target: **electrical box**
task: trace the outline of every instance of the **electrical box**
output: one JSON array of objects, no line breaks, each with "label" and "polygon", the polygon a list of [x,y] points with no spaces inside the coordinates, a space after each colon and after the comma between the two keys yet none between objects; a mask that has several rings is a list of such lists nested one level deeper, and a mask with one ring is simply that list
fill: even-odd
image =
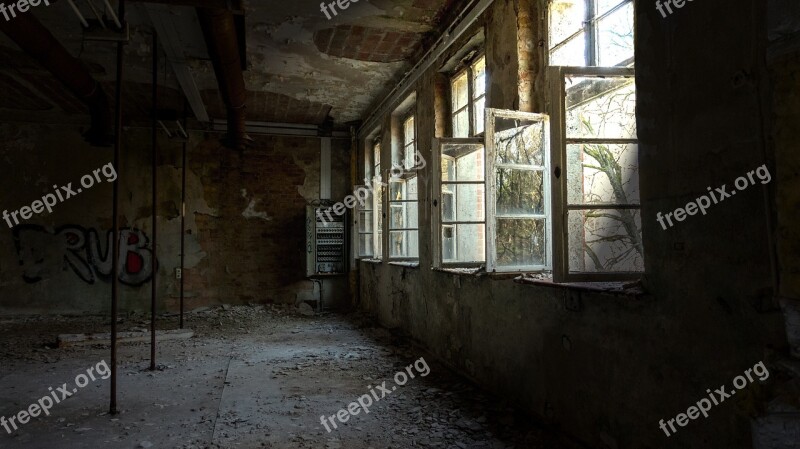
[{"label": "electrical box", "polygon": [[325,213],[329,208],[308,206],[306,224],[307,262],[307,276],[342,274],[347,272],[347,265],[348,234],[347,230],[348,212],[340,216],[331,212]]}]

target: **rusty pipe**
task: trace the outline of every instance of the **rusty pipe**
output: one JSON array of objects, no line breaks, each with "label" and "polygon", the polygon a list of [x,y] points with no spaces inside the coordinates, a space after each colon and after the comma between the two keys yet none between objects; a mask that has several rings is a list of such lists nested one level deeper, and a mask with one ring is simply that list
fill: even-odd
[{"label": "rusty pipe", "polygon": [[227,132],[222,142],[225,146],[237,149],[243,149],[253,141],[246,133],[246,103],[247,95],[240,56],[238,39],[233,13],[227,10],[219,9],[197,8],[197,13],[217,79],[221,95],[227,109]]},{"label": "rusty pipe", "polygon": [[99,82],[93,78],[80,60],[72,56],[66,49],[34,15],[29,12],[17,14],[16,19],[9,21],[0,20],[0,29],[26,53],[48,70],[71,92],[89,107],[91,119],[91,127],[83,136],[90,144],[98,146],[109,146],[115,141],[112,123],[112,115],[109,99]]}]

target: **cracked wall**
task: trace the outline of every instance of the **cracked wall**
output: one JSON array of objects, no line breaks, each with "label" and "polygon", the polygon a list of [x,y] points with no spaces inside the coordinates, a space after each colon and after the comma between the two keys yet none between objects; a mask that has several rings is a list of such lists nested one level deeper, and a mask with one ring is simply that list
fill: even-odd
[{"label": "cracked wall", "polygon": [[[221,147],[217,135],[192,133],[187,144],[185,263],[184,273],[186,309],[215,304],[290,302],[316,296],[313,284],[305,279],[305,205],[319,197],[319,138],[256,137],[254,147],[240,153]],[[110,261],[107,233],[111,230],[112,184],[103,182],[55,206],[52,214],[36,216],[14,230],[0,227],[0,311],[12,313],[107,313],[110,309]],[[173,271],[180,266],[181,178],[181,144],[160,135],[158,155],[158,250],[157,265],[152,262],[152,238],[150,130],[130,128],[125,131],[120,178],[120,209],[122,236],[121,310],[150,310],[150,278],[157,275],[160,310],[178,310],[180,282]],[[84,143],[76,127],[65,126],[0,124],[0,170],[7,175],[0,180],[2,208],[13,210],[29,204],[51,190],[52,185],[76,184],[81,176],[114,160],[112,148],[93,148]],[[344,198],[349,177],[349,140],[334,140],[332,161],[334,198]],[[333,301],[346,297],[346,287],[337,295],[330,291],[326,297]]]}]

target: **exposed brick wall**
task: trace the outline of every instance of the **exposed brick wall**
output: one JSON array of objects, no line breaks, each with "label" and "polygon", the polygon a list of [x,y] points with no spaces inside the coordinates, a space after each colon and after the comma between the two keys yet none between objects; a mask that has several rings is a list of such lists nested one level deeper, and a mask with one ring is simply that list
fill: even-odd
[{"label": "exposed brick wall", "polygon": [[[317,198],[305,198],[299,189],[310,175],[318,185],[319,157],[319,138],[257,137],[253,147],[240,153],[221,147],[216,139],[205,140],[192,150],[189,169],[201,174],[204,196],[214,214],[196,214],[199,243],[208,256],[196,267],[186,271],[185,286],[195,304],[251,302],[292,302],[298,292],[311,287],[305,281],[305,210],[307,202]],[[345,183],[349,180],[348,149],[346,141],[334,141],[333,172]],[[265,218],[247,218],[242,214],[253,200],[255,214],[266,213]],[[342,186],[333,190],[342,196]]]}]

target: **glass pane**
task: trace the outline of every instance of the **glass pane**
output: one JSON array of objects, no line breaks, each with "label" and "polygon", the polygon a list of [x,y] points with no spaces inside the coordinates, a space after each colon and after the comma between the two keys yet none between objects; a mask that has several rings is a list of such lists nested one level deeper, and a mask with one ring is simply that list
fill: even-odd
[{"label": "glass pane", "polygon": [[381,145],[379,144],[375,144],[373,152],[373,165],[377,167],[375,174],[378,174],[381,158]]},{"label": "glass pane", "polygon": [[390,229],[397,229],[418,228],[418,202],[406,202],[404,203],[390,203],[390,224],[389,222]]},{"label": "glass pane", "polygon": [[406,121],[404,125],[404,138],[405,146],[407,146],[414,142],[415,138],[414,116],[410,116]]},{"label": "glass pane", "polygon": [[544,164],[544,136],[545,128],[543,122],[515,119],[497,116],[495,120],[495,139],[496,162],[500,164],[515,164],[541,166]]},{"label": "glass pane", "polygon": [[496,263],[498,267],[508,267],[541,266],[546,265],[546,224],[544,219],[509,219],[497,218]]},{"label": "glass pane", "polygon": [[475,101],[474,106],[474,112],[475,134],[482,134],[485,130],[485,97],[482,97]]},{"label": "glass pane", "polygon": [[360,211],[358,219],[358,232],[364,232],[369,233],[373,232],[373,223],[372,221],[373,215],[372,211]]},{"label": "glass pane", "polygon": [[625,61],[634,57],[633,7],[633,3],[629,3],[612,14],[597,22],[598,32],[599,65],[602,66],[610,67],[619,65]]},{"label": "glass pane", "polygon": [[359,234],[359,257],[366,257],[373,256],[373,236],[370,232],[370,234]]},{"label": "glass pane", "polygon": [[545,210],[544,185],[544,175],[542,171],[504,169],[500,168],[496,170],[496,212],[497,216],[508,215],[519,215],[544,214]]},{"label": "glass pane", "polygon": [[486,90],[485,67],[485,57],[481,57],[472,67],[473,75],[473,98],[477,98],[483,96]]},{"label": "glass pane", "polygon": [[567,138],[636,138],[636,92],[633,77],[574,77],[566,79],[566,128]]},{"label": "glass pane", "polygon": [[383,257],[382,250],[382,240],[383,218],[383,197],[384,187],[378,183],[375,188],[373,217],[374,251],[374,257],[379,259]]},{"label": "glass pane", "polygon": [[[560,43],[583,27],[583,23],[586,19],[586,0],[553,0],[549,12],[549,40],[551,49]],[[551,65],[565,65],[563,64],[553,64],[551,60]],[[583,43],[583,38],[579,40]]]},{"label": "glass pane", "polygon": [[567,145],[567,187],[569,204],[639,204],[640,198],[638,156],[638,145],[592,144],[575,145]]},{"label": "glass pane", "polygon": [[630,0],[597,0],[596,12],[596,16],[602,15],[613,8],[627,1],[632,1]]},{"label": "glass pane", "polygon": [[389,241],[390,257],[397,258],[417,258],[419,254],[418,247],[418,231],[390,231],[389,236]]},{"label": "glass pane", "polygon": [[406,170],[412,170],[416,168],[417,164],[415,157],[417,154],[416,145],[414,144],[405,149],[404,158],[404,166]]},{"label": "glass pane", "polygon": [[568,238],[569,268],[570,272],[640,272],[644,269],[641,233],[641,214],[639,210],[624,210],[601,209],[595,210],[568,211]]},{"label": "glass pane", "polygon": [[447,222],[451,222],[456,220],[456,199],[454,186],[450,185],[442,185],[442,192],[441,204],[442,210],[442,221]]},{"label": "glass pane", "polygon": [[484,177],[484,156],[483,145],[479,144],[469,144],[449,143],[441,145],[442,153],[442,181],[483,181]]},{"label": "glass pane", "polygon": [[453,80],[452,87],[452,110],[455,111],[460,109],[467,105],[469,97],[468,92],[468,75],[465,70],[463,73]]},{"label": "glass pane", "polygon": [[458,225],[446,225],[442,227],[442,260],[446,263],[460,263],[481,262],[485,262],[485,225],[481,224],[462,224]]},{"label": "glass pane", "polygon": [[449,184],[442,185],[442,218],[443,222],[461,221],[470,221],[472,222],[485,220],[485,188],[484,184],[461,184],[457,185]]},{"label": "glass pane", "polygon": [[586,32],[581,33],[559,48],[551,51],[549,64],[552,66],[576,66],[580,67],[587,66],[588,62],[586,58]]},{"label": "glass pane", "polygon": [[394,180],[389,182],[389,197],[390,201],[413,201],[417,200],[417,177],[412,177],[414,178]]},{"label": "glass pane", "polygon": [[453,137],[460,138],[469,137],[469,114],[468,107],[456,113],[453,117]]}]

